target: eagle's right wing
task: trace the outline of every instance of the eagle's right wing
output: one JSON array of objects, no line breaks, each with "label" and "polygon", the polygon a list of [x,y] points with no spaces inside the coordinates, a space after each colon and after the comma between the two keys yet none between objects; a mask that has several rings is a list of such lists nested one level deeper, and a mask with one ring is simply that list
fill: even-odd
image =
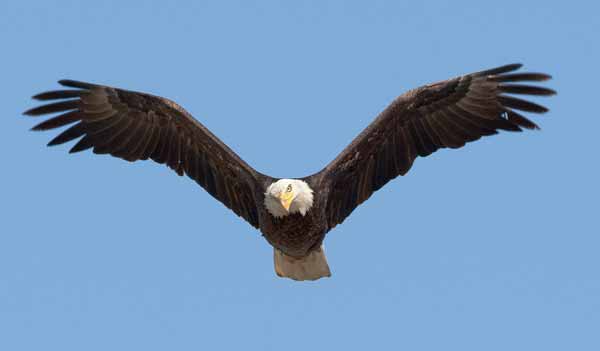
[{"label": "eagle's right wing", "polygon": [[187,174],[218,200],[255,227],[260,227],[255,196],[257,186],[261,186],[267,177],[257,172],[180,106],[167,99],[147,94],[93,84],[62,79],[59,84],[76,89],[51,91],[39,94],[32,98],[39,100],[62,100],[25,111],[26,115],[35,116],[61,112],[61,115],[51,118],[35,126],[32,130],[46,130],[60,127],[70,124],[74,124],[54,138],[48,145],[58,145],[81,137],[69,152],[77,152],[92,148],[95,154],[108,154],[130,161],[151,159],[167,165],[180,175]]},{"label": "eagle's right wing", "polygon": [[540,73],[508,73],[520,68],[521,64],[512,64],[424,86],[402,95],[389,106],[357,137],[325,169],[310,177],[317,180],[323,188],[328,190],[326,209],[329,229],[342,222],[355,208],[392,179],[408,172],[417,156],[426,156],[442,148],[458,148],[483,136],[496,134],[497,130],[518,131],[522,128],[535,129],[537,125],[513,110],[540,113],[548,111],[545,107],[505,94],[551,95],[555,93],[552,89],[522,84],[527,81],[545,81],[551,76]]}]

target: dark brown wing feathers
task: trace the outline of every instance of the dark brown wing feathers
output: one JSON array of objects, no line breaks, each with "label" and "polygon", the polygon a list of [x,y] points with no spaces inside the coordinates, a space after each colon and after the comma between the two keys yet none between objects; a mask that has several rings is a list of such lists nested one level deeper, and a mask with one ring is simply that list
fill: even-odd
[{"label": "dark brown wing feathers", "polygon": [[180,175],[187,174],[216,198],[255,227],[259,227],[258,216],[254,194],[256,184],[264,177],[249,166],[224,144],[178,105],[166,99],[155,96],[72,80],[60,80],[60,85],[77,89],[52,91],[34,95],[34,99],[44,101],[59,100],[25,111],[26,115],[37,116],[55,113],[62,113],[36,125],[32,130],[47,130],[72,125],[50,141],[48,145],[58,145],[80,138],[69,152],[76,152],[91,149],[98,154],[109,154],[130,161],[150,159],[165,164]]},{"label": "dark brown wing feathers", "polygon": [[[322,171],[311,177],[328,196],[326,207],[329,229],[341,223],[356,207],[392,179],[408,172],[417,156],[427,156],[441,148],[458,148],[483,136],[497,134],[498,130],[515,131],[539,128],[536,124],[514,110],[542,114],[548,110],[540,105],[508,94],[543,96],[555,94],[554,90],[523,83],[545,81],[552,77],[543,73],[510,73],[520,68],[521,64],[511,64],[428,85],[409,92],[398,98],[333,161]],[[72,125],[50,141],[48,145],[56,145],[79,139],[69,152],[77,152],[92,148],[95,154],[109,154],[130,161],[150,159],[165,164],[180,175],[186,174],[197,182],[212,195],[257,228],[258,217],[254,195],[254,185],[265,181],[266,177],[256,172],[224,144],[180,107],[169,100],[151,95],[71,80],[61,80],[59,84],[75,89],[51,91],[33,96],[38,100],[62,100],[28,110],[25,114],[35,116],[57,113],[62,113],[36,125],[32,130],[46,130]]]},{"label": "dark brown wing feathers", "polygon": [[427,156],[441,148],[458,148],[483,136],[497,134],[498,130],[515,131],[525,129],[539,129],[536,124],[514,110],[535,113],[545,113],[547,108],[532,102],[515,97],[507,94],[546,96],[556,94],[553,90],[524,83],[545,81],[552,77],[542,73],[508,73],[520,68],[521,64],[513,64],[475,73],[421,87],[399,97],[333,161],[322,171],[312,177],[329,191],[326,208],[330,228],[342,222],[356,207],[393,178],[408,172],[417,156]]}]

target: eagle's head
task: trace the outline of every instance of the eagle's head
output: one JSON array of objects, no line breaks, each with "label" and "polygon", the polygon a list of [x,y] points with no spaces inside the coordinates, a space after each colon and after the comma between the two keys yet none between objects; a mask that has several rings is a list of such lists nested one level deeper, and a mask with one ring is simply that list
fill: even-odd
[{"label": "eagle's head", "polygon": [[313,205],[313,191],[305,181],[294,179],[280,179],[269,186],[266,190],[264,203],[266,208],[274,217],[279,218],[286,216],[293,213],[300,213],[303,217]]}]

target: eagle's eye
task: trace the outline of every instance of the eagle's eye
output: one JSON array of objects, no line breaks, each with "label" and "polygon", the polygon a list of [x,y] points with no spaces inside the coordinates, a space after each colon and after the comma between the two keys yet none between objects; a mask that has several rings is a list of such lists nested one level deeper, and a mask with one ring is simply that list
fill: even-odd
[{"label": "eagle's eye", "polygon": [[287,194],[288,193],[292,191],[292,186],[293,185],[289,184],[286,189]]}]

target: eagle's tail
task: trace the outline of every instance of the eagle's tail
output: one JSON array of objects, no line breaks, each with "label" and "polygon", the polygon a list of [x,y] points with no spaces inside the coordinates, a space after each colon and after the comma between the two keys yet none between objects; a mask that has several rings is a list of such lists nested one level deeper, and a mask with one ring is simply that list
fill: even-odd
[{"label": "eagle's tail", "polygon": [[306,257],[298,258],[287,255],[275,248],[274,251],[274,258],[275,270],[278,276],[285,277],[300,281],[307,280],[316,280],[323,277],[330,277],[331,273],[326,259],[323,246],[322,245],[319,249],[311,251]]}]

